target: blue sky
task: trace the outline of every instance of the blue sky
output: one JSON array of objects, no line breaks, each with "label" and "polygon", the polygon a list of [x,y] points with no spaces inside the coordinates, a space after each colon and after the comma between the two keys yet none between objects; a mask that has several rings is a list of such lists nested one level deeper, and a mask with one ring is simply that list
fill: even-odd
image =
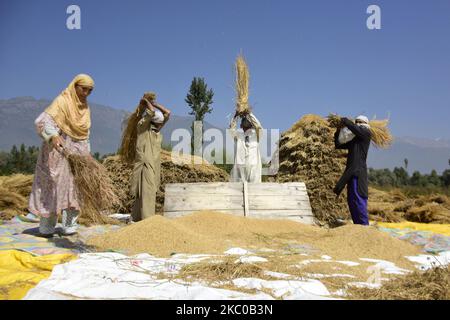
[{"label": "blue sky", "polygon": [[[24,95],[52,99],[63,89],[77,73],[88,73],[96,80],[96,88],[91,97],[91,101],[129,110],[133,109],[144,91],[157,91],[160,102],[173,110],[175,114],[186,115],[189,110],[184,100],[193,76],[204,77],[215,92],[213,111],[205,120],[224,127],[234,107],[233,64],[238,52],[243,52],[251,69],[250,100],[256,114],[266,128],[287,129],[305,113],[325,114],[332,112],[353,116],[362,113],[372,116],[385,117],[390,113],[394,135],[450,139],[450,0],[409,0],[383,1],[345,0],[271,1],[257,0],[113,1],[96,0],[92,1],[44,1],[0,0],[0,99]],[[381,6],[382,30],[368,30],[366,26],[367,8],[371,3]],[[66,9],[72,3],[81,7],[81,30],[67,30],[66,25]]]}]

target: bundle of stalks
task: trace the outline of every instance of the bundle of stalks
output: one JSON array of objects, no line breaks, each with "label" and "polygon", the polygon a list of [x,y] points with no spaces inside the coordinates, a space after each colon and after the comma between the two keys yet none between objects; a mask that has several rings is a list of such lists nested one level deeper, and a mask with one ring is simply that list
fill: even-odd
[{"label": "bundle of stalks", "polygon": [[[125,120],[126,126],[123,132],[121,142],[118,153],[125,162],[129,163],[133,163],[135,159],[136,148],[137,134],[137,125],[146,106],[139,104],[136,108],[134,112]],[[146,92],[143,97],[145,99],[151,102],[154,102],[156,98],[156,94],[152,92]]]},{"label": "bundle of stalks", "polygon": [[225,257],[222,261],[212,262],[207,261],[194,263],[183,266],[177,276],[177,277],[186,281],[206,281],[210,284],[225,281],[231,281],[237,278],[260,278],[264,277],[264,269],[256,264],[252,264],[239,262],[236,262],[236,257]]},{"label": "bundle of stalks", "polygon": [[358,288],[352,287],[349,290],[350,297],[354,299],[379,300],[450,300],[450,267],[435,267],[424,272],[418,271],[385,283],[381,288],[377,289]]},{"label": "bundle of stalks", "polygon": [[106,169],[90,155],[85,156],[83,155],[64,153],[67,158],[74,178],[74,181],[81,204],[81,214],[80,218],[90,221],[95,224],[111,222],[111,220],[104,214],[106,210],[118,205],[119,201],[115,187]]},{"label": "bundle of stalks", "polygon": [[236,60],[235,66],[236,72],[236,81],[235,85],[236,91],[236,110],[238,114],[243,115],[248,113],[251,111],[248,103],[249,95],[249,72],[248,67],[244,58],[242,55],[239,55]]},{"label": "bundle of stalks", "polygon": [[[387,148],[391,145],[393,141],[393,137],[388,127],[389,119],[383,120],[373,120],[369,121],[372,142],[376,147],[381,148]],[[337,128],[341,128],[341,117],[336,114],[330,114],[327,118],[328,122],[331,127]]]}]

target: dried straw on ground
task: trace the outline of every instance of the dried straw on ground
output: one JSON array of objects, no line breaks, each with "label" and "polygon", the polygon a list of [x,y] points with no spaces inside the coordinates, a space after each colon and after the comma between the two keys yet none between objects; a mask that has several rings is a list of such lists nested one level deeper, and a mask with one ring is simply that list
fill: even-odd
[{"label": "dried straw on ground", "polygon": [[[125,120],[126,125],[122,135],[121,144],[119,148],[118,154],[122,157],[123,161],[130,163],[134,162],[136,150],[137,132],[137,124],[139,121],[142,114],[145,109],[144,105],[139,104],[136,108],[134,112]],[[143,98],[149,100],[147,101],[153,102],[156,98],[156,94],[152,92],[148,92],[144,94]]]},{"label": "dried straw on ground", "polygon": [[8,220],[12,218],[17,215],[27,212],[28,204],[28,198],[31,191],[33,180],[33,176],[31,175],[16,174],[9,176],[0,176],[0,219]]},{"label": "dried straw on ground", "polygon": [[87,156],[72,154],[66,154],[74,178],[74,182],[80,199],[81,213],[80,218],[88,220],[95,224],[106,223],[111,220],[106,215],[110,209],[119,204],[119,199],[114,185],[107,170],[96,160],[91,155]]},{"label": "dried straw on ground", "polygon": [[424,271],[417,271],[408,275],[400,277],[386,283],[379,289],[356,288],[354,287],[349,289],[350,297],[354,299],[377,300],[450,300],[450,267],[443,267],[437,266],[437,267]]},{"label": "dried straw on ground", "polygon": [[370,219],[377,221],[390,222],[400,222],[405,220],[414,222],[429,223],[450,223],[450,199],[444,195],[425,195],[414,197],[407,197],[400,189],[396,189],[389,191],[384,191],[373,188],[369,188],[369,199],[368,210]]},{"label": "dried straw on ground", "polygon": [[[389,120],[385,119],[386,120],[373,120],[369,121],[372,141],[375,146],[381,148],[387,148],[391,145],[393,141],[393,137],[388,127]],[[340,121],[341,117],[335,114],[331,114],[327,117],[330,127],[337,128],[341,126]]]},{"label": "dried straw on ground", "polygon": [[235,64],[236,76],[235,84],[236,94],[236,110],[238,114],[242,115],[250,112],[250,107],[248,103],[249,95],[249,72],[248,67],[244,58],[242,55],[239,55],[236,60]]},{"label": "dried straw on ground", "polygon": [[313,212],[315,216],[320,222],[332,225],[337,218],[345,219],[349,217],[345,194],[343,193],[340,198],[336,199],[336,195],[333,192],[333,188],[345,170],[346,156],[344,151],[335,149],[333,136],[335,132],[325,119],[317,115],[305,115],[288,130],[282,134],[279,145],[279,171],[276,178],[277,182],[282,182],[301,181],[305,182],[310,199]]},{"label": "dried straw on ground", "polygon": [[[161,182],[160,187],[157,193],[157,198],[156,211],[160,213],[163,211],[164,199],[164,189],[166,183],[180,183],[203,182],[225,182],[229,181],[229,176],[227,172],[196,157],[187,156],[183,164],[176,159],[172,159],[172,153],[164,150],[161,150]],[[132,165],[125,162],[118,156],[112,156],[105,159],[103,164],[109,172],[114,184],[118,191],[118,195],[120,199],[120,204],[114,207],[116,212],[127,213],[131,213],[134,200],[129,192],[130,186],[130,180],[132,172]],[[193,159],[202,160],[204,164],[195,164]]]}]

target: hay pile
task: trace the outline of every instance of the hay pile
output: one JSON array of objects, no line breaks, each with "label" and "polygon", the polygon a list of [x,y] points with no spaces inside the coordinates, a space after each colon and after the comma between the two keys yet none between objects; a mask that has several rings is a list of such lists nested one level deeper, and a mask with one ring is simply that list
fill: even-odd
[{"label": "hay pile", "polygon": [[400,222],[405,220],[414,222],[429,223],[450,223],[450,199],[444,195],[425,195],[412,198],[407,197],[401,190],[397,189],[389,191],[383,191],[373,188],[369,188],[369,199],[368,210],[370,219],[377,221],[390,222]]},{"label": "hay pile", "polygon": [[[166,183],[179,183],[202,182],[225,182],[229,181],[229,176],[225,171],[213,165],[205,163],[200,165],[196,164],[194,165],[190,156],[188,160],[191,164],[178,164],[173,162],[169,151],[161,150],[161,184],[157,196],[157,200],[156,211],[160,213],[163,211],[164,199],[164,188]],[[113,181],[118,191],[118,195],[120,199],[120,204],[114,208],[116,212],[127,213],[131,213],[134,200],[129,194],[131,173],[132,173],[132,165],[126,163],[121,160],[119,156],[112,156],[105,159],[103,164],[109,172]]]},{"label": "hay pile", "polygon": [[28,198],[31,192],[33,180],[33,175],[16,174],[9,176],[0,176],[0,220],[9,220],[17,215],[28,212]]},{"label": "hay pile", "polygon": [[336,218],[340,218],[344,219],[348,218],[348,211],[346,202],[346,198],[343,193],[338,200],[333,192],[333,188],[345,169],[346,157],[346,152],[341,150],[336,150],[334,144],[334,130],[325,119],[317,115],[305,115],[288,130],[282,134],[279,146],[279,158],[280,164],[279,171],[276,178],[277,182],[287,182],[302,181],[306,183],[307,188],[310,199],[313,212],[315,216],[320,222],[333,225]]},{"label": "hay pile", "polygon": [[436,267],[423,272],[418,271],[385,283],[380,289],[354,288],[350,288],[349,292],[351,298],[355,299],[378,300],[450,300],[450,267]]},{"label": "hay pile", "polygon": [[100,250],[117,250],[132,254],[145,252],[158,256],[168,256],[173,253],[200,253],[221,254],[226,250],[232,247],[241,247],[251,249],[271,248],[275,250],[286,250],[294,244],[309,245],[315,249],[320,254],[326,254],[338,259],[353,260],[363,257],[388,260],[400,265],[410,265],[404,256],[420,254],[419,248],[401,240],[392,237],[372,227],[367,227],[356,225],[350,225],[333,229],[326,229],[287,220],[265,220],[248,218],[221,213],[205,211],[174,219],[169,219],[159,216],[155,216],[117,230],[89,239],[88,244],[96,247]]}]

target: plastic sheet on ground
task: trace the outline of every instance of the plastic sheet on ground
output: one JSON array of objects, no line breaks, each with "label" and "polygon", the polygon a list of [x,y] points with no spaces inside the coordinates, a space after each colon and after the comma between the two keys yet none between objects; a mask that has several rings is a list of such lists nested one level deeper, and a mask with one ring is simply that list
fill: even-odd
[{"label": "plastic sheet on ground", "polygon": [[17,217],[9,221],[4,221],[0,226],[0,252],[3,250],[19,250],[28,252],[37,255],[59,254],[76,253],[80,253],[90,251],[83,243],[90,236],[107,232],[118,228],[119,226],[104,225],[92,226],[91,227],[79,226],[78,234],[68,237],[63,237],[55,236],[52,240],[35,236],[38,232],[39,223],[24,222]]},{"label": "plastic sheet on ground", "polygon": [[27,292],[42,280],[50,276],[51,272],[55,265],[67,262],[75,258],[76,256],[72,254],[57,254],[41,256],[35,256],[29,253],[15,250],[4,250],[0,252],[0,300],[12,300],[21,299],[25,296]]},{"label": "plastic sheet on ground", "polygon": [[[157,258],[147,254],[141,254],[131,257],[116,253],[89,253],[81,254],[78,259],[55,267],[50,277],[40,282],[38,286],[29,291],[25,299],[187,299],[191,300],[200,299],[275,299],[272,295],[259,291],[253,294],[237,291],[214,288],[205,283],[198,282],[188,283],[178,279],[168,277],[164,280],[156,276],[162,272],[175,274],[183,265],[208,258],[204,255],[175,255],[169,258]],[[260,287],[275,289],[278,293],[283,294],[285,299],[325,299],[329,293],[323,285],[317,280],[299,281],[265,281]],[[252,287],[257,288],[254,281]]]},{"label": "plastic sheet on ground", "polygon": [[439,224],[425,223],[421,223],[406,221],[404,222],[397,223],[377,222],[377,225],[383,227],[387,228],[402,229],[402,230],[406,229],[418,231],[429,231],[436,234],[441,234],[450,237],[450,224]]},{"label": "plastic sheet on ground", "polygon": [[406,222],[401,223],[377,223],[378,229],[381,231],[388,233],[392,236],[409,242],[415,245],[423,247],[423,251],[431,253],[438,253],[448,251],[450,251],[450,236],[445,235],[450,225],[443,225],[429,224]]}]

